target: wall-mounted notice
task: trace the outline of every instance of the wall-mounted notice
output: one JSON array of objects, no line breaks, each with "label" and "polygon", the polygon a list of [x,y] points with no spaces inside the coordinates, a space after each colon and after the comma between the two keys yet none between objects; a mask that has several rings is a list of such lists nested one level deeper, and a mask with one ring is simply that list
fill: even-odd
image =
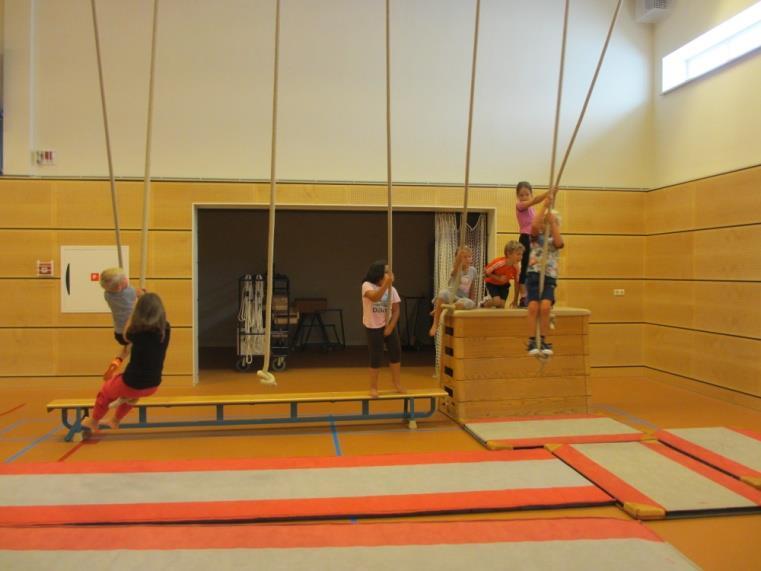
[{"label": "wall-mounted notice", "polygon": [[[118,255],[116,246],[61,246],[61,313],[106,313],[110,311],[105,301],[102,289],[99,284],[100,272],[105,269],[118,266]],[[124,266],[128,274],[129,262],[129,246],[122,246],[122,253]]]}]

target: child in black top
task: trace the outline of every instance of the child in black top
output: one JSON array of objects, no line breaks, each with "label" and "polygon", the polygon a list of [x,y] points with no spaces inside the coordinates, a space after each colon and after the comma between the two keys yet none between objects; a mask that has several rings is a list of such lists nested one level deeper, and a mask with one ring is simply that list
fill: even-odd
[{"label": "child in black top", "polygon": [[139,398],[150,395],[156,392],[162,380],[162,371],[171,331],[170,325],[167,321],[163,304],[159,296],[154,293],[146,293],[138,298],[131,316],[125,328],[125,337],[130,342],[132,347],[130,360],[124,372],[104,382],[96,398],[91,417],[85,418],[82,422],[83,428],[93,431],[97,430],[100,421],[106,414],[112,401],[121,401],[113,417],[108,423],[112,428],[118,428],[121,419],[125,417]]}]

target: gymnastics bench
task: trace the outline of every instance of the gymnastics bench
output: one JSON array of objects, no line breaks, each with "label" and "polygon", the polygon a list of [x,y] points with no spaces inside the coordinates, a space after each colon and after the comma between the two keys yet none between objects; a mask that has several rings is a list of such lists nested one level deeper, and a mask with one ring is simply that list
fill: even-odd
[{"label": "gymnastics bench", "polygon": [[[138,422],[122,423],[120,428],[194,427],[344,421],[401,419],[408,422],[409,428],[417,428],[417,419],[431,417],[436,410],[436,399],[448,394],[441,388],[429,389],[411,389],[406,393],[382,393],[375,399],[363,391],[324,393],[259,394],[152,397],[142,398],[135,406],[138,412]],[[69,442],[75,437],[83,437],[81,421],[88,414],[94,403],[94,399],[58,399],[47,404],[47,411],[60,410],[62,423],[69,430],[65,438]],[[148,410],[156,408],[176,408],[215,407],[216,418],[212,420],[176,420],[148,421]],[[225,407],[236,406],[278,405],[288,405],[288,412],[277,416],[238,418],[225,418]],[[304,416],[299,414],[299,404],[333,403],[354,402],[360,403],[360,410],[352,414],[324,414]],[[398,412],[374,412],[370,410],[370,402],[381,402],[396,401],[402,403],[402,410]],[[429,400],[429,410],[419,411],[415,409],[415,400]]]}]

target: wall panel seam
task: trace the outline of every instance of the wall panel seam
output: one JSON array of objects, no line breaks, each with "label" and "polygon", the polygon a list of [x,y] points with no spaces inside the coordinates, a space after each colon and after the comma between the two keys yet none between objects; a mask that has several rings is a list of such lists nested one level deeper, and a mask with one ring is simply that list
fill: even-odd
[{"label": "wall panel seam", "polygon": [[708,385],[727,391],[739,394],[756,398],[761,398],[761,395],[750,393],[732,388],[727,386],[718,384],[708,381],[662,369],[648,365],[644,365],[645,368],[658,372],[667,374]]},{"label": "wall panel seam", "polygon": [[711,231],[726,229],[746,228],[749,227],[761,226],[761,222],[747,222],[749,223],[734,224],[713,226],[689,228],[689,229],[676,230],[660,232],[652,232],[644,234],[647,237],[694,233],[696,232]]},{"label": "wall panel seam", "polygon": [[723,176],[745,171],[749,171],[761,167],[761,163],[746,166],[735,169],[701,177],[687,180],[676,183],[671,183],[667,185],[659,187],[647,189],[645,192],[650,193],[671,188],[674,188],[682,185],[715,178],[719,178]]},{"label": "wall panel seam", "polygon": [[[47,375],[34,374],[30,375],[0,375],[0,380],[11,379],[32,379],[36,378],[41,379],[64,378],[78,378],[82,379],[101,378],[102,375],[60,374]],[[162,378],[175,377],[189,377],[191,373],[162,373]]]},{"label": "wall panel seam", "polygon": [[660,323],[644,321],[643,324],[672,329],[676,329],[684,331],[688,331],[707,334],[753,341],[761,341],[761,337],[748,336],[722,332],[709,330],[700,329]]},{"label": "wall panel seam", "polygon": [[[55,331],[62,330],[112,330],[114,329],[113,325],[92,325],[44,325],[34,326],[30,325],[26,326],[4,326],[0,325],[0,330],[51,330]],[[170,320],[172,330],[185,329],[189,330],[192,329],[192,324],[184,325],[175,324]]]}]

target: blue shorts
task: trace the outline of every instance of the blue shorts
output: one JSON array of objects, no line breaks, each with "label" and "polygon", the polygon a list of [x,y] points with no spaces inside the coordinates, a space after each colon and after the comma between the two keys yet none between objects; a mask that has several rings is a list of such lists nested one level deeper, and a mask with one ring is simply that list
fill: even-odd
[{"label": "blue shorts", "polygon": [[497,297],[507,301],[509,295],[510,285],[509,283],[503,284],[493,284],[486,281],[486,288],[489,294],[492,298]]},{"label": "blue shorts", "polygon": [[[526,278],[527,298],[528,302],[540,300],[539,290],[540,274],[536,272],[528,272]],[[551,301],[554,305],[555,299],[555,295],[554,294],[557,283],[557,279],[545,275],[544,289],[542,293],[541,299]]]}]

